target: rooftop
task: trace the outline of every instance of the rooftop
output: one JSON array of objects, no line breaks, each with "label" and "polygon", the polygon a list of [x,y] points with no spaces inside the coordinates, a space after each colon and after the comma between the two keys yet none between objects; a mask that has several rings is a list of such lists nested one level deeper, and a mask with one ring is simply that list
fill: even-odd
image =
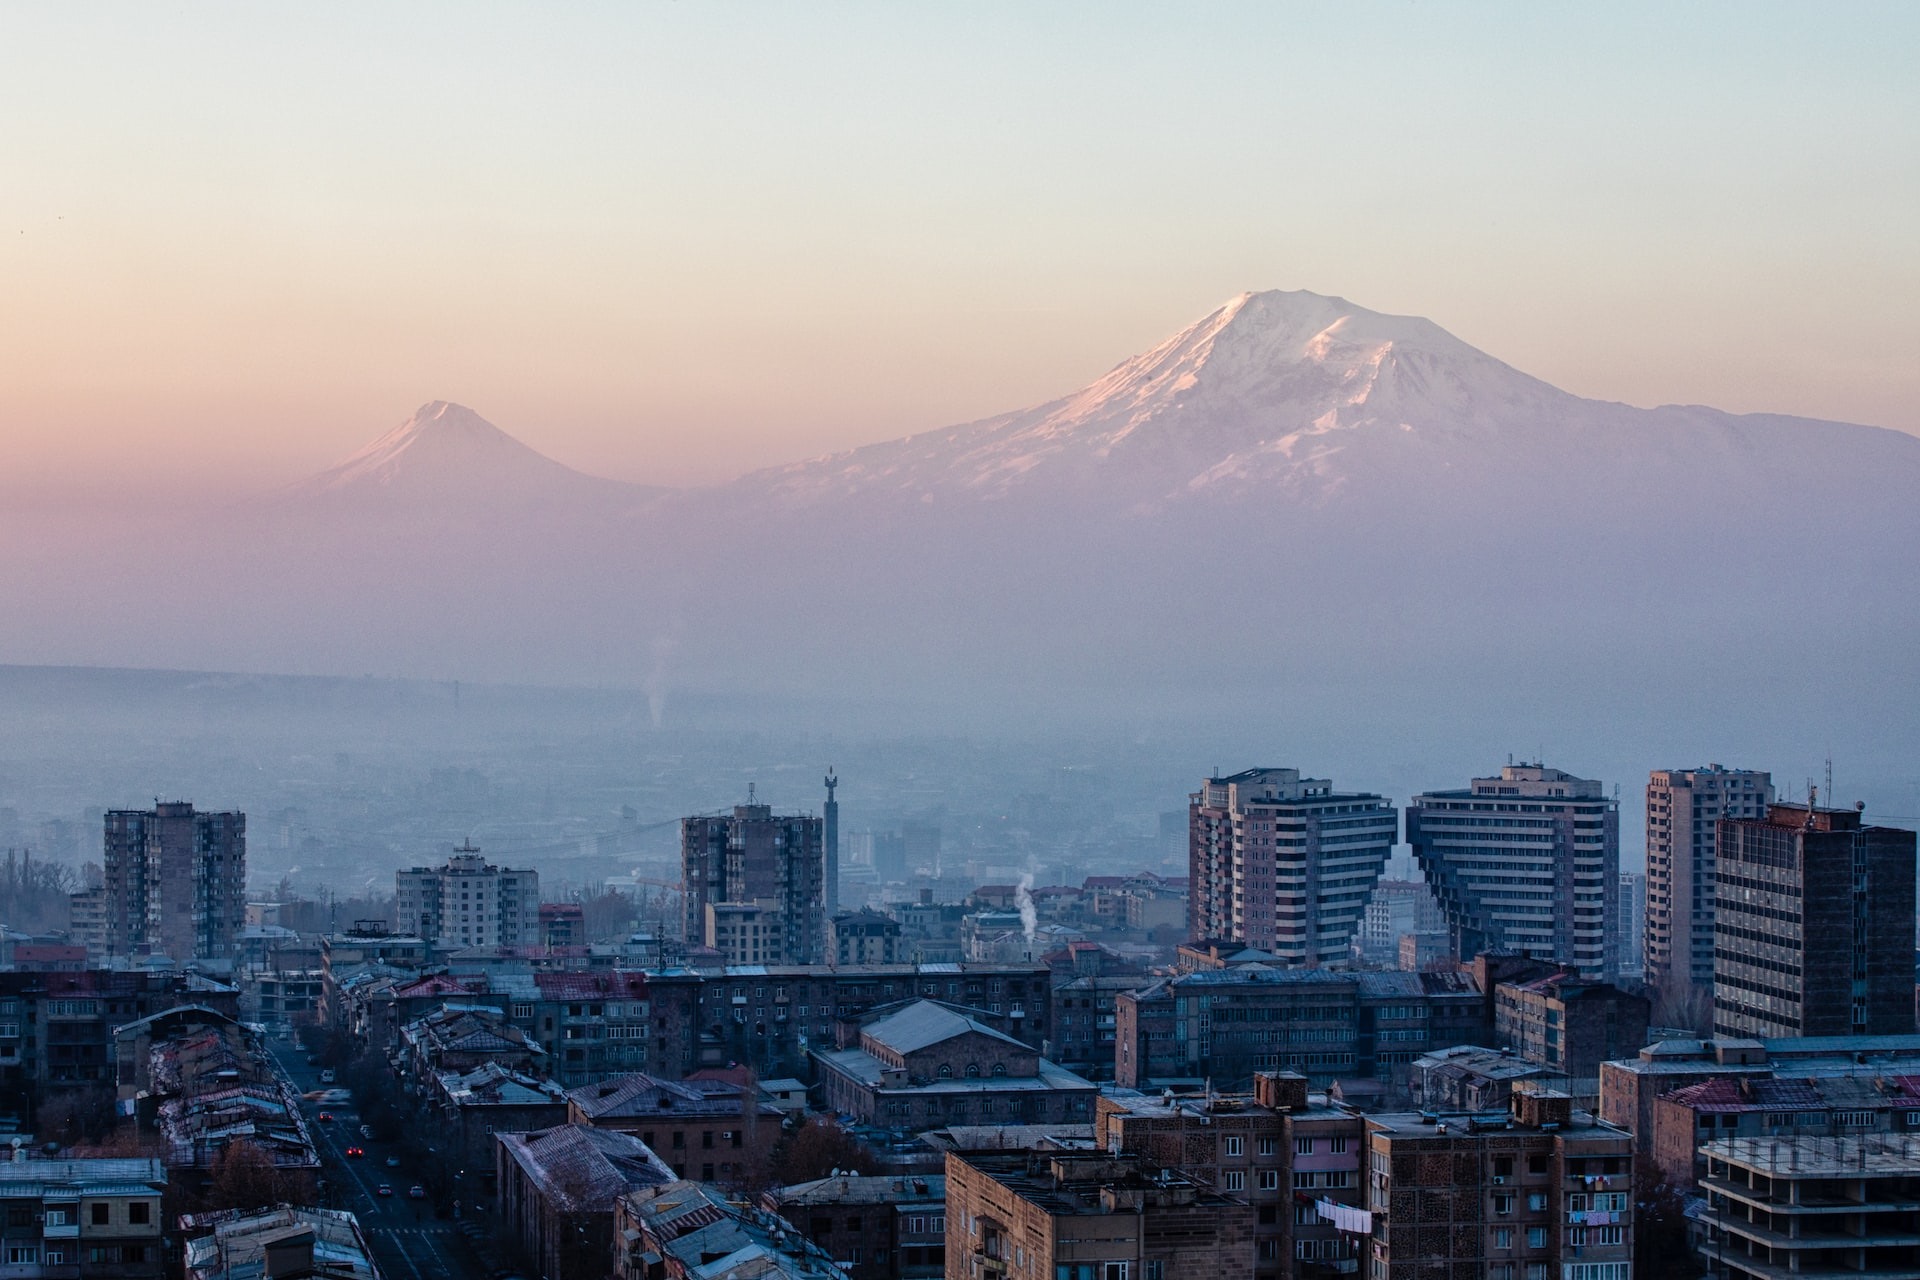
[{"label": "rooftop", "polygon": [[945,1177],[936,1174],[922,1177],[860,1176],[842,1175],[775,1188],[766,1194],[780,1205],[859,1204],[863,1205],[943,1201],[945,1196]]},{"label": "rooftop", "polygon": [[1699,1151],[1710,1161],[1723,1160],[1771,1177],[1913,1176],[1920,1173],[1920,1137],[1900,1134],[1878,1134],[1855,1137],[1799,1137],[1789,1140],[1766,1138],[1732,1138],[1704,1144]]},{"label": "rooftop", "polygon": [[563,1211],[602,1211],[620,1196],[635,1189],[674,1181],[675,1175],[643,1141],[626,1133],[569,1123],[532,1133],[496,1135],[501,1147],[539,1189]]},{"label": "rooftop", "polygon": [[375,1280],[379,1277],[356,1219],[346,1211],[282,1207],[261,1211],[235,1211],[184,1217],[182,1227],[189,1232],[211,1228],[210,1233],[188,1240],[185,1247],[187,1273],[191,1280],[259,1280],[267,1275],[266,1254],[269,1247],[311,1240],[315,1274],[334,1280]]},{"label": "rooftop", "polygon": [[1024,1051],[1031,1049],[1026,1044],[942,1004],[923,999],[914,1001],[899,1011],[878,1019],[862,1028],[862,1036],[900,1054],[906,1055],[971,1032],[1014,1046]]}]

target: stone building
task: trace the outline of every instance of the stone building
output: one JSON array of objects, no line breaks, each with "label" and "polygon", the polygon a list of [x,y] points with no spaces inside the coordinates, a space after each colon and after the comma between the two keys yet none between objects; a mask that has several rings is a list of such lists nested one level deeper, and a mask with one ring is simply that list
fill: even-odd
[{"label": "stone building", "polygon": [[161,1209],[169,1178],[159,1159],[144,1158],[26,1158],[18,1150],[0,1158],[0,1275],[28,1277],[111,1277],[115,1280],[160,1280],[167,1273]]},{"label": "stone building", "polygon": [[[613,1212],[616,1244],[612,1274],[618,1280],[850,1280],[850,1273],[834,1263],[827,1252],[770,1210],[730,1197],[716,1188],[689,1180],[639,1188],[620,1197]],[[594,1275],[607,1274],[603,1266]]]},{"label": "stone building", "polygon": [[734,1187],[750,1181],[762,1168],[781,1130],[784,1113],[772,1103],[759,1101],[757,1090],[724,1080],[706,1079],[671,1082],[637,1072],[577,1087],[566,1093],[567,1117],[573,1123],[623,1132],[638,1137],[680,1176]]},{"label": "stone building", "polygon": [[615,1255],[615,1204],[629,1192],[673,1182],[676,1175],[638,1138],[619,1132],[569,1124],[529,1133],[497,1135],[495,1159],[499,1228],[543,1280],[605,1276]]},{"label": "stone building", "polygon": [[564,1123],[569,1119],[566,1096],[557,1084],[490,1061],[470,1070],[436,1072],[422,1098],[423,1108],[433,1117],[450,1159],[457,1159],[464,1168],[491,1172],[495,1134],[532,1132]]},{"label": "stone building", "polygon": [[1568,1280],[1630,1280],[1634,1220],[1632,1134],[1573,1110],[1565,1093],[1515,1091],[1509,1116],[1438,1116],[1431,1112],[1368,1115],[1370,1259],[1369,1275],[1386,1280],[1524,1280],[1545,1275]]},{"label": "stone building", "polygon": [[1366,1143],[1362,1116],[1309,1091],[1303,1076],[1256,1074],[1252,1094],[1155,1095],[1119,1090],[1101,1096],[1096,1106],[1094,1147],[1174,1169],[1205,1186],[1248,1201],[1253,1211],[1252,1280],[1312,1280],[1351,1271],[1363,1256],[1358,1238],[1338,1232],[1312,1205],[1321,1199],[1356,1208],[1364,1207],[1366,1190],[1360,1159]]},{"label": "stone building", "polygon": [[1651,1006],[1647,997],[1565,971],[1519,982],[1499,983],[1494,988],[1494,1042],[1524,1058],[1574,1079],[1597,1078],[1600,1063],[1635,1053],[1647,1043]]},{"label": "stone building", "polygon": [[958,1009],[928,1000],[916,1000],[894,1011],[879,1013],[858,1029],[858,1040],[843,1049],[815,1052],[824,1105],[863,1124],[915,1132],[952,1125],[1047,1123],[1091,1120],[1097,1087],[1043,1059],[1033,1047],[982,1023]]},{"label": "stone building", "polygon": [[947,1208],[946,1278],[962,1280],[993,1274],[1012,1280],[1056,1280],[1062,1274],[1083,1280],[1181,1280],[1188,1277],[1242,1277],[1253,1273],[1253,1212],[1246,1200],[1217,1192],[1188,1177],[1138,1158],[1097,1153],[948,1153],[946,1158]]},{"label": "stone building", "polygon": [[894,964],[902,960],[901,925],[895,918],[869,908],[837,915],[829,922],[829,950],[833,963],[840,965]]},{"label": "stone building", "polygon": [[945,1275],[945,1179],[941,1174],[924,1177],[860,1176],[845,1174],[768,1190],[760,1196],[762,1206],[780,1216],[819,1247],[855,1280],[934,1280]]}]

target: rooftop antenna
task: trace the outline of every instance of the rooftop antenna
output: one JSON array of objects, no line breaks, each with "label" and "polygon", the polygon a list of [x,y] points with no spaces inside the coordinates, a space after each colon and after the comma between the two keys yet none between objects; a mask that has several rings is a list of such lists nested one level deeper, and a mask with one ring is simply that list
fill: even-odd
[{"label": "rooftop antenna", "polygon": [[1823,789],[1828,796],[1830,804],[1834,803],[1833,798],[1834,794],[1833,785],[1833,764],[1831,750],[1830,748],[1825,760],[1824,781]]},{"label": "rooftop antenna", "polygon": [[748,802],[751,807],[755,802],[755,783],[749,782],[749,793]]}]

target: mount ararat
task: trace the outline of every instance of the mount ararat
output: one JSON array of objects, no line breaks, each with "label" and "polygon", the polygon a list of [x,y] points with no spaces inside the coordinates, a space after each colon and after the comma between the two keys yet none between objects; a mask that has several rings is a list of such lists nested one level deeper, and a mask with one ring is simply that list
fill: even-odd
[{"label": "mount ararat", "polygon": [[[1283,742],[1350,731],[1468,733],[1504,750],[1545,738],[1568,746],[1669,721],[1695,735],[1662,749],[1707,752],[1744,730],[1819,750],[1847,732],[1879,751],[1920,747],[1909,707],[1920,686],[1912,635],[1920,617],[1920,439],[1880,428],[1688,406],[1644,409],[1574,397],[1480,352],[1433,324],[1302,291],[1244,294],[1073,394],[1024,410],[752,473],[721,486],[673,491],[584,476],[538,454],[461,406],[436,401],[338,467],[228,516],[217,536],[150,536],[62,576],[78,589],[70,606],[40,600],[10,648],[103,663],[649,686],[668,705],[676,688],[841,700],[921,723],[1141,725],[1225,715]],[[137,640],[101,623],[130,606],[144,611]],[[150,589],[162,571],[195,606],[175,608]]]}]

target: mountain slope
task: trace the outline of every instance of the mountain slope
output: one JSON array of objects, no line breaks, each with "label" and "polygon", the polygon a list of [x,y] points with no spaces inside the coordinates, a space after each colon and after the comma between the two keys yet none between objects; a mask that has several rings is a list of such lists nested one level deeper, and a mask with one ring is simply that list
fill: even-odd
[{"label": "mountain slope", "polygon": [[573,470],[531,449],[466,407],[442,400],[424,404],[408,419],[344,461],[286,491],[289,498],[338,505],[380,505],[394,510],[556,504],[616,505],[646,500],[662,491],[596,477]]}]

